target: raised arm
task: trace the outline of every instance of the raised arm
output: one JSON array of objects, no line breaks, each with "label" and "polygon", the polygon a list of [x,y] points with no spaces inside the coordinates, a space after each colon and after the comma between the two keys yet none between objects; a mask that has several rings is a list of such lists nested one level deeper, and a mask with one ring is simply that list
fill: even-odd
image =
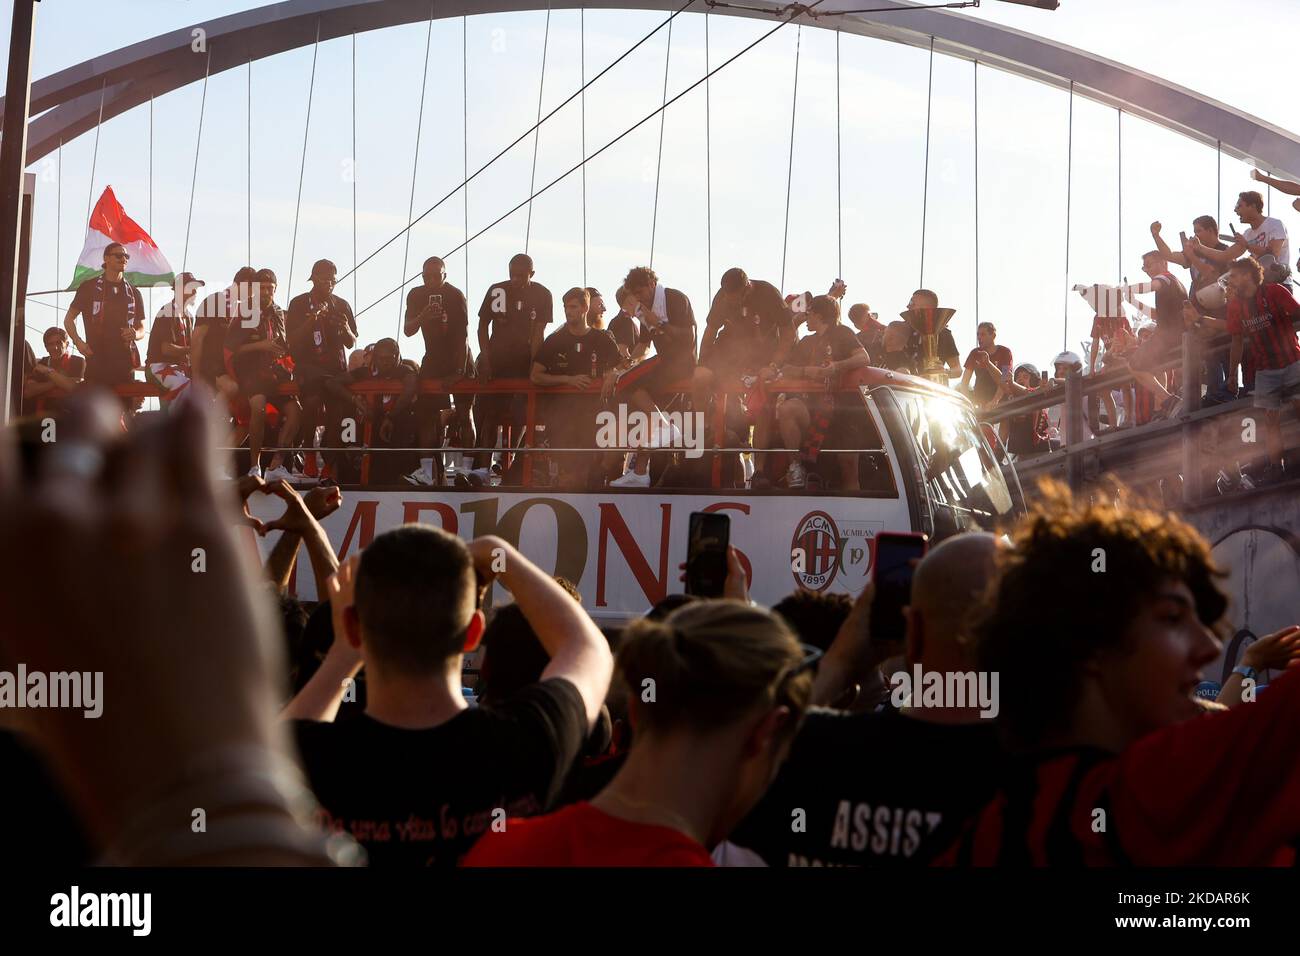
[{"label": "raised arm", "polygon": [[1252,178],[1285,194],[1295,196],[1300,196],[1300,183],[1293,182],[1286,180],[1271,177],[1257,169],[1252,171]]},{"label": "raised arm", "polygon": [[334,634],[333,642],[315,673],[280,713],[281,719],[302,719],[329,722],[334,720],[351,684],[363,664],[360,652],[347,642],[345,618],[349,608],[354,604],[356,570],[360,562],[360,555],[354,555],[327,579],[324,595],[328,595]]},{"label": "raised arm", "polygon": [[1183,253],[1173,251],[1164,240],[1161,234],[1162,225],[1159,221],[1151,223],[1151,234],[1158,250],[1167,261],[1186,268],[1190,268],[1187,258]]},{"label": "raised arm", "polygon": [[[589,728],[594,726],[609,689],[613,664],[607,641],[583,608],[549,576],[503,539],[493,536],[473,540],[469,546],[479,578],[489,583],[496,577],[513,595],[516,603],[550,657],[540,679],[562,678],[574,685],[583,700]],[[492,569],[503,567],[499,574]]]}]

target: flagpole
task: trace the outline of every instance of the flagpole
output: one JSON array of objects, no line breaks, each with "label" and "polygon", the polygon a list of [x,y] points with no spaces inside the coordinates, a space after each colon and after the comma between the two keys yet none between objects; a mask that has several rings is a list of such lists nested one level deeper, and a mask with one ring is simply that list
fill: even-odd
[{"label": "flagpole", "polygon": [[0,245],[11,250],[9,254],[0,255],[0,293],[3,297],[5,336],[4,344],[8,357],[3,378],[3,422],[7,424],[11,418],[12,384],[21,380],[23,365],[23,343],[25,339],[25,325],[19,314],[19,306],[24,289],[20,289],[19,263],[21,254],[21,231],[23,196],[23,174],[25,169],[30,98],[31,51],[34,32],[35,0],[14,0],[8,66],[3,128],[5,134],[0,140],[0,194],[4,201],[0,205],[0,234],[4,241]]}]

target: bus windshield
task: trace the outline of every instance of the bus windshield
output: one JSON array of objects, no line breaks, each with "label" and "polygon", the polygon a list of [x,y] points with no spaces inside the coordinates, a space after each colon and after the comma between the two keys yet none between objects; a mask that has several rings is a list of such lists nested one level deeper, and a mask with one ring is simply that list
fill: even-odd
[{"label": "bus windshield", "polygon": [[966,529],[982,528],[989,531],[1014,510],[1013,496],[1002,471],[984,440],[971,409],[959,401],[932,394],[894,389],[903,420],[916,444],[922,470],[930,496],[937,507],[950,509],[959,526]]}]

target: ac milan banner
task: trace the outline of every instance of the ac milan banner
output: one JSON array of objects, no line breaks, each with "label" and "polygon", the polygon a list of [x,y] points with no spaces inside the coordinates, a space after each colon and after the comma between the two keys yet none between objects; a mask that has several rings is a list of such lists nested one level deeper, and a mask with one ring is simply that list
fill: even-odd
[{"label": "ac milan banner", "polygon": [[[322,524],[341,560],[365,547],[378,534],[408,522],[428,523],[468,539],[489,534],[501,536],[546,571],[570,579],[582,593],[584,605],[596,619],[619,620],[638,615],[667,594],[682,591],[679,567],[686,559],[689,514],[694,511],[722,512],[731,518],[731,543],[739,550],[751,580],[751,597],[769,606],[797,588],[858,594],[869,579],[871,539],[881,530],[911,531],[905,502],[900,499],[796,496],[494,493],[412,490],[408,492],[346,492],[343,506]],[[278,517],[283,509],[279,502],[255,496],[249,509],[263,521]],[[301,553],[295,583],[299,598],[314,598],[314,582]],[[270,554],[276,535],[257,541],[263,558]],[[497,589],[494,600],[509,600],[505,592]]]}]

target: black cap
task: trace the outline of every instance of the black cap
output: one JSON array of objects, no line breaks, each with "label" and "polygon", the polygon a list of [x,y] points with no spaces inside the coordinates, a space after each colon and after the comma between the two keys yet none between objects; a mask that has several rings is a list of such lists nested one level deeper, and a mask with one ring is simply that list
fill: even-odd
[{"label": "black cap", "polygon": [[338,270],[336,265],[330,260],[326,259],[322,259],[315,262],[311,270],[311,275],[308,280],[315,278],[318,274],[327,272],[333,275],[337,275]]}]

